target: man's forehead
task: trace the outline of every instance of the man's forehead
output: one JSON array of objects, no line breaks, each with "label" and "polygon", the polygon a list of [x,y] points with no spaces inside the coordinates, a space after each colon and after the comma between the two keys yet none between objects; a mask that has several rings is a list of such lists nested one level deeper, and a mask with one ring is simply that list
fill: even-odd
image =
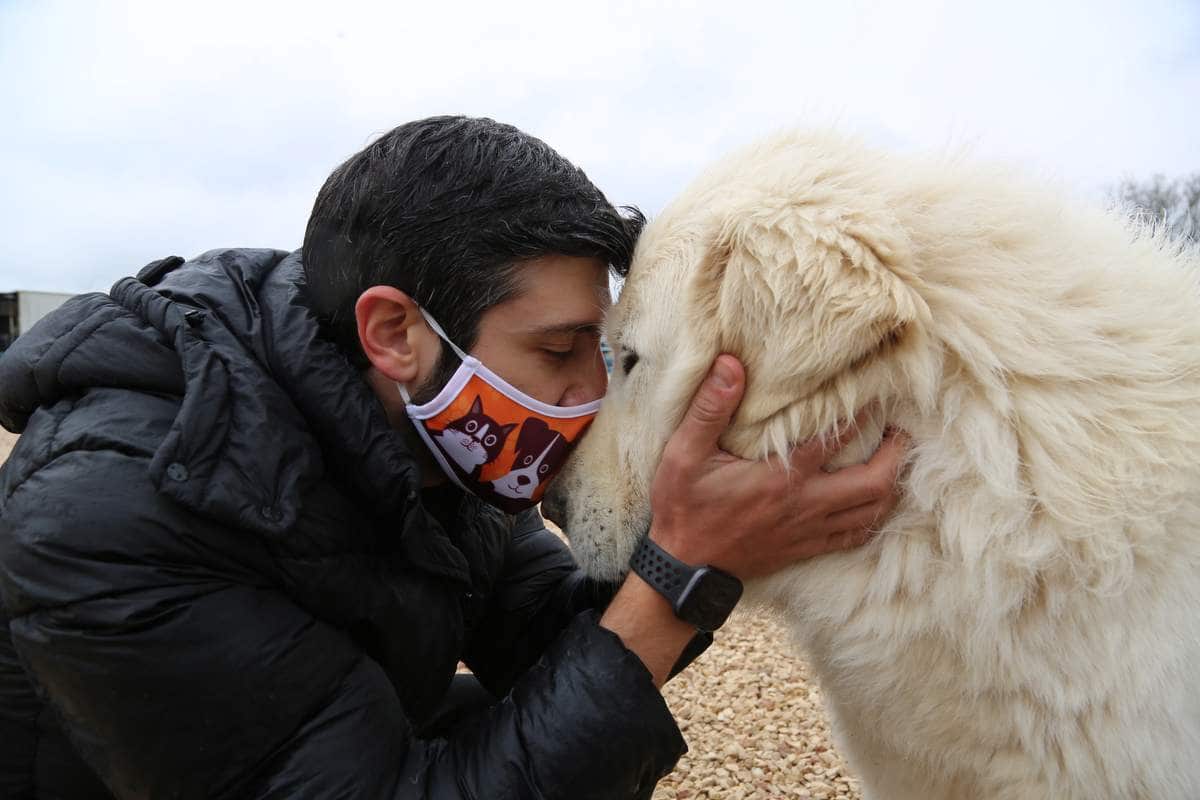
[{"label": "man's forehead", "polygon": [[563,259],[553,263],[533,263],[518,273],[516,295],[493,309],[497,315],[507,317],[511,323],[510,328],[534,335],[570,334],[581,330],[598,329],[612,302],[607,269],[598,259]]},{"label": "man's forehead", "polygon": [[579,332],[598,332],[604,320],[590,317],[585,319],[573,319],[545,324],[534,323],[524,328],[522,332],[532,335],[572,335]]},{"label": "man's forehead", "polygon": [[514,323],[514,328],[521,333],[538,336],[572,335],[579,332],[599,332],[611,301],[606,292],[604,296],[594,295],[586,302],[576,298],[557,297],[552,302],[527,304],[522,307],[514,303],[508,315]]}]

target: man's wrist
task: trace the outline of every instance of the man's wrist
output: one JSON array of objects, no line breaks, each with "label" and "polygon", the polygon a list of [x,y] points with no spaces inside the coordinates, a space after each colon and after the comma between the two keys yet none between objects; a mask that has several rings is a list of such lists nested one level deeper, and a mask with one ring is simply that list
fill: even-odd
[{"label": "man's wrist", "polygon": [[696,536],[690,536],[675,528],[654,523],[646,536],[664,550],[680,561],[689,564],[697,565],[707,563],[706,557],[698,552],[695,544]]},{"label": "man's wrist", "polygon": [[639,543],[630,561],[631,570],[665,598],[677,617],[701,631],[714,631],[722,625],[736,606],[743,592],[743,585],[738,578],[712,565],[703,563],[690,564],[678,558],[648,536]]},{"label": "man's wrist", "polygon": [[670,603],[638,575],[630,573],[600,620],[600,625],[616,633],[628,649],[636,654],[651,673],[656,686],[661,687],[686,646],[696,634],[695,628],[677,617]]}]

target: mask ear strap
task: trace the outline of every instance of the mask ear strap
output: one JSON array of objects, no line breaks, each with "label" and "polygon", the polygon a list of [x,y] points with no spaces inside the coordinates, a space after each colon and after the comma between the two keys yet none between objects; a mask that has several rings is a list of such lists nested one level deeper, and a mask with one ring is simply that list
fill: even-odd
[{"label": "mask ear strap", "polygon": [[[418,309],[426,322],[429,326],[452,350],[463,362],[467,359],[468,355],[463,351],[447,336],[442,328],[432,316],[422,307],[418,306]],[[411,404],[412,402],[409,392],[402,383],[397,383],[400,394],[406,404]]]},{"label": "mask ear strap", "polygon": [[447,336],[442,328],[424,308],[418,307],[419,310],[426,322],[430,327],[452,350],[460,359],[465,361],[469,356],[463,351]]}]

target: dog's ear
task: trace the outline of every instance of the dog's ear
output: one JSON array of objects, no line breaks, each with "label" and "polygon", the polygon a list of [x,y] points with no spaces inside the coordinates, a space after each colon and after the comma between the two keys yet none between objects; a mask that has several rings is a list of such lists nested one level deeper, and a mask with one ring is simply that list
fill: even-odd
[{"label": "dog's ear", "polygon": [[[696,276],[694,309],[719,329],[720,348],[769,365],[771,374],[790,379],[792,391],[809,389],[871,357],[878,350],[902,342],[911,326],[928,319],[929,309],[919,293],[920,281],[914,270],[911,244],[894,216],[881,209],[869,215],[835,212],[812,205],[796,205],[727,219]],[[752,373],[756,364],[746,363]]]}]

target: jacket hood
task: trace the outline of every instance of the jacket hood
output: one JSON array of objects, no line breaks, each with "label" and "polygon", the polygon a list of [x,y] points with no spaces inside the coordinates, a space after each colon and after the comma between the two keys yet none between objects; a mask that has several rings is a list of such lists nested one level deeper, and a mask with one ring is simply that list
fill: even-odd
[{"label": "jacket hood", "polygon": [[148,265],[137,277],[119,280],[109,293],[77,296],[18,338],[0,360],[0,425],[19,433],[36,409],[99,386],[180,396],[178,415],[150,463],[151,474],[159,490],[214,517],[272,535],[293,525],[304,491],[323,475],[332,475],[382,515],[414,500],[420,483],[416,465],[400,432],[393,430],[369,385],[334,344],[321,336],[318,321],[308,305],[300,254],[274,250],[228,249],[210,251],[187,263],[176,257]]}]

